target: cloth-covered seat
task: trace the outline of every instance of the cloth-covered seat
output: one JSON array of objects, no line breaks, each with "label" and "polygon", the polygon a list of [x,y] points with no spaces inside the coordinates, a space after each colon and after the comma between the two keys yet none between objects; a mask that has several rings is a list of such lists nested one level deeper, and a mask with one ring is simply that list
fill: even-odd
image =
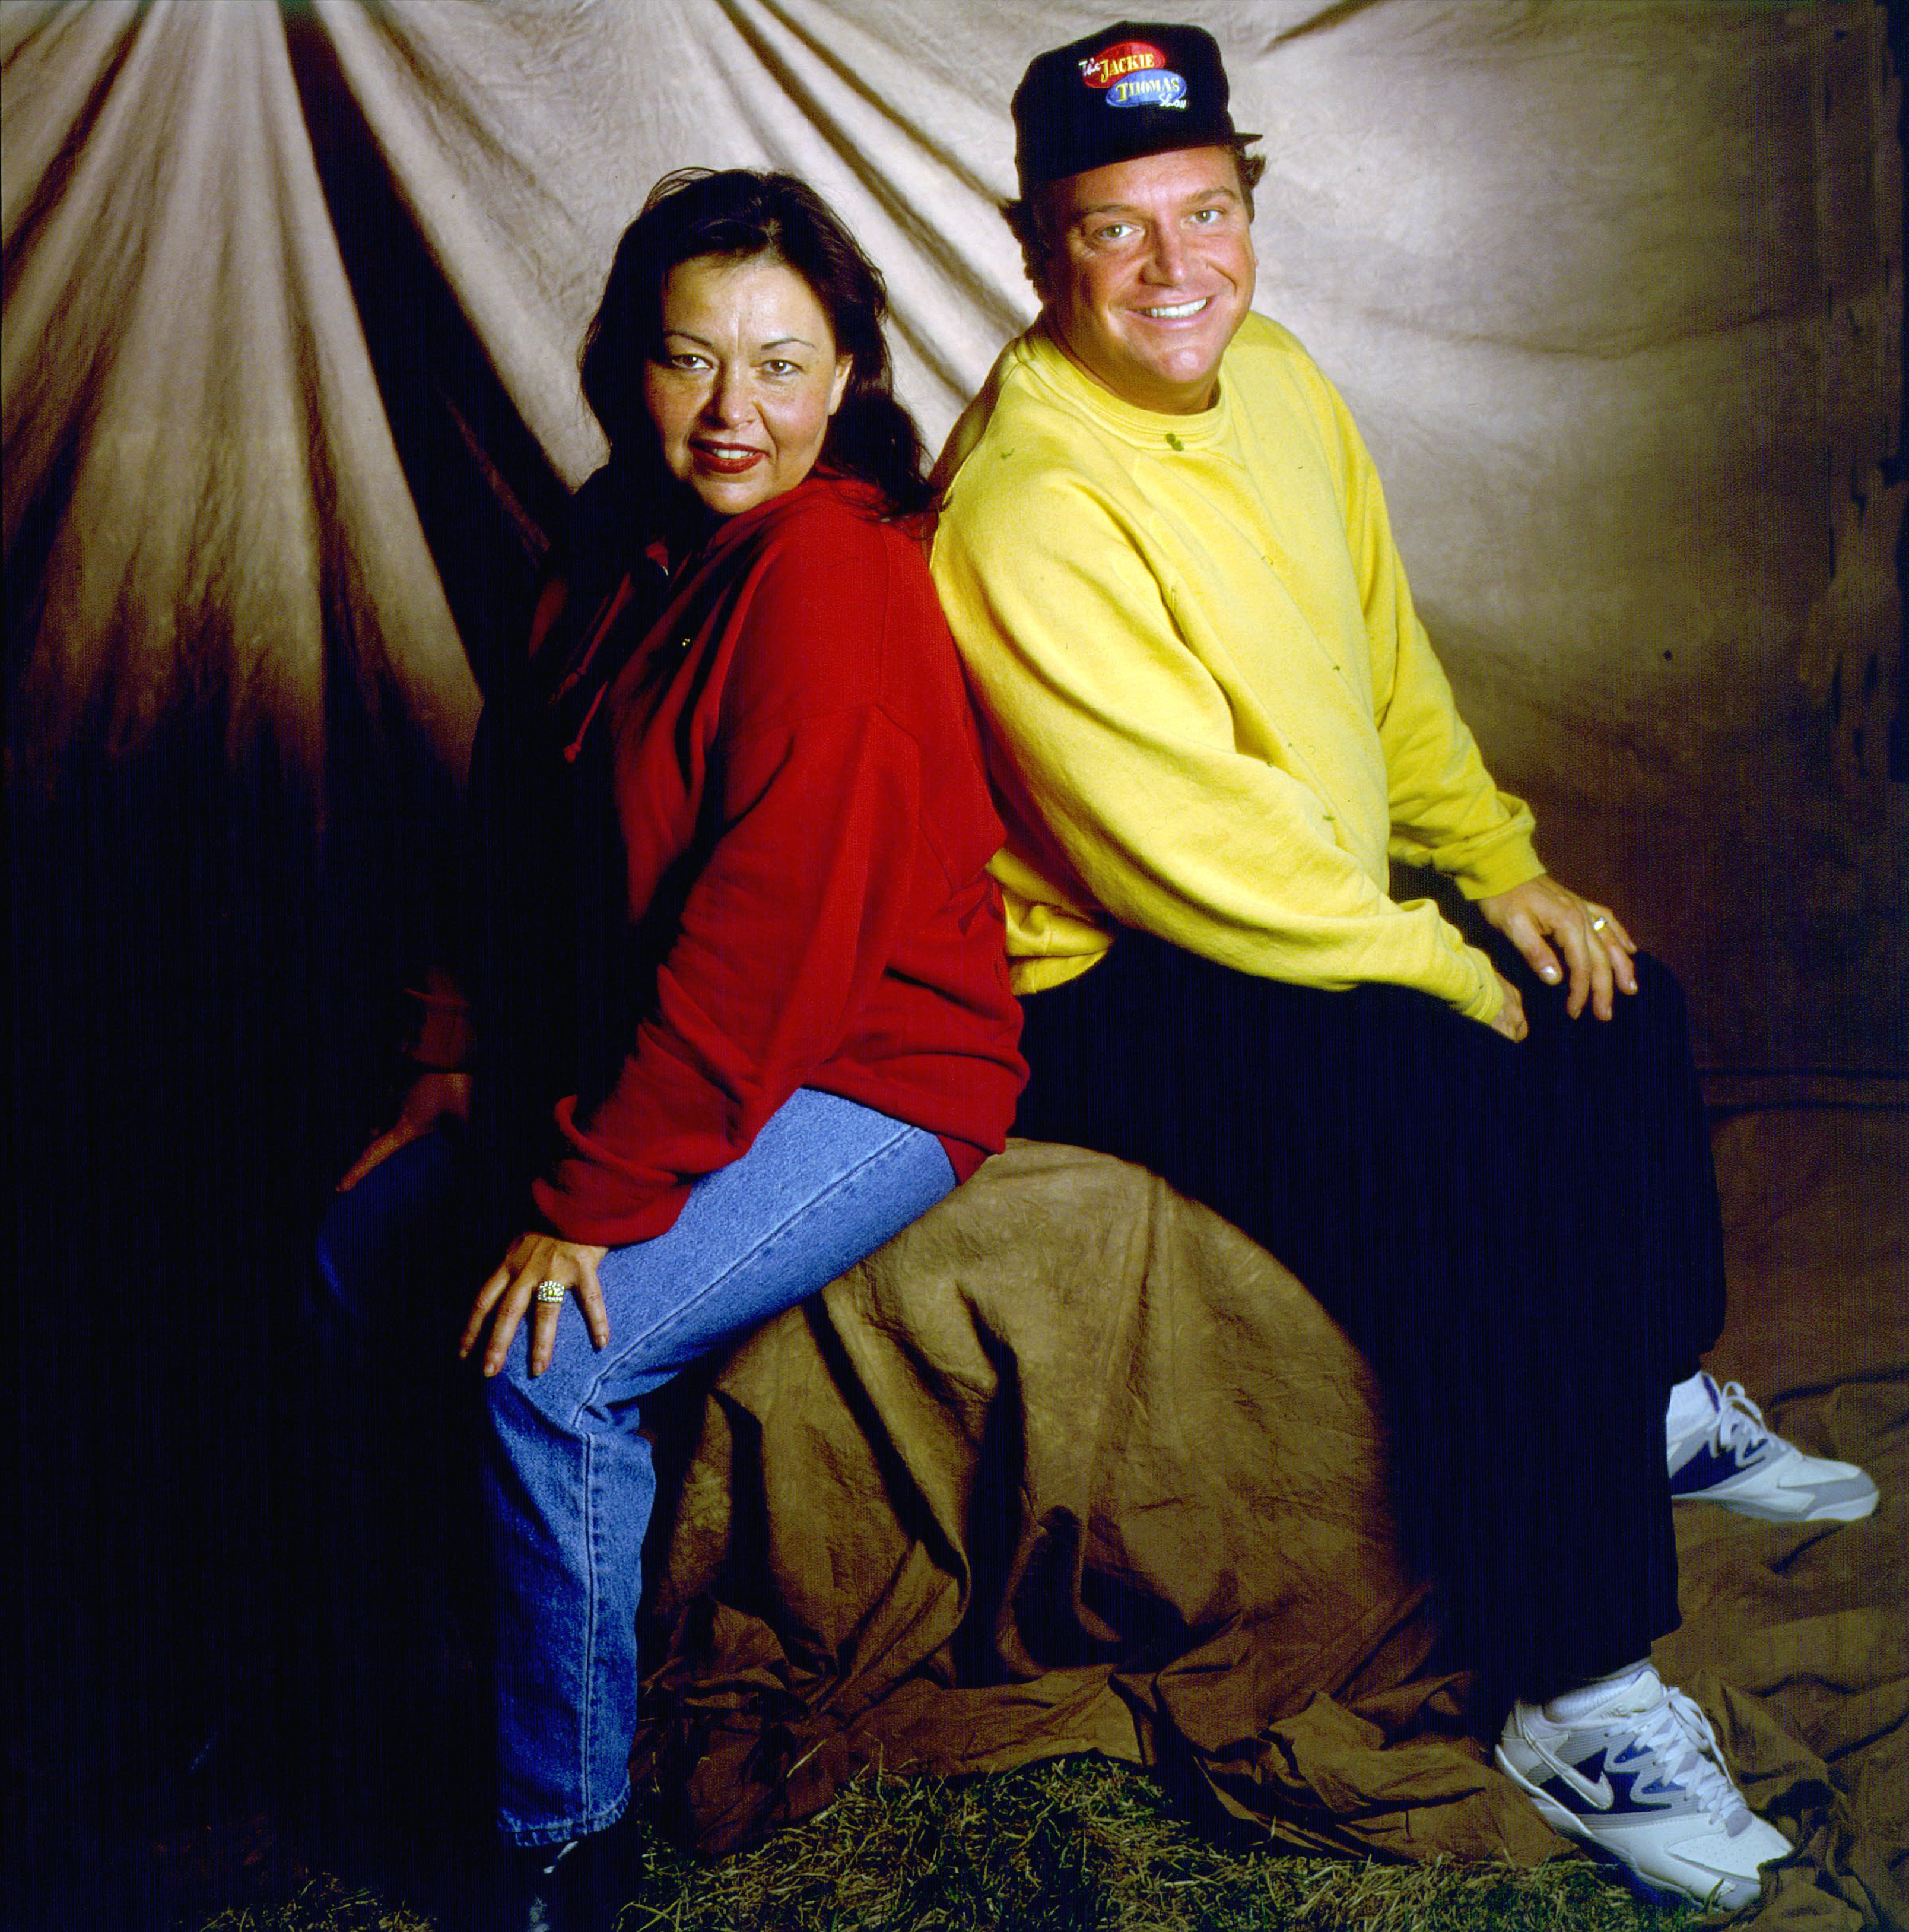
[{"label": "cloth-covered seat", "polygon": [[[959,1773],[1081,1749],[1175,1768],[1239,1817],[1263,1820],[1295,1846],[1535,1860],[1562,1847],[1466,1733],[1464,1679],[1440,1671],[1434,1605],[1396,1546],[1383,1427],[1365,1364],[1297,1280],[1243,1234],[1139,1168],[1078,1150],[1017,1141],[956,1194],[812,1302],[758,1330],[714,1372],[673,1390],[661,1434],[664,1486],[644,1613],[649,1671],[638,1768],[682,1796],[699,1845],[722,1850],[818,1807],[864,1764]],[[1719,1369],[1749,1373],[1800,1437],[1868,1461],[1884,1484],[1884,1508],[1869,1524],[1782,1528],[1697,1508],[1680,1511],[1687,1625],[1665,1647],[1674,1675],[1710,1703],[1758,1802],[1808,1842],[1810,1866],[1783,1876],[1773,1925],[1809,1900],[1851,1926],[1900,1922],[1900,1804],[1880,1780],[1902,1756],[1909,1669],[1899,1618],[1905,1330],[1888,1289],[1903,1250],[1888,1178],[1905,1142],[1903,1118],[1767,1115],[1732,1122],[1719,1145],[1740,1280]],[[1810,1148],[1848,1168],[1838,1205],[1870,1230],[1856,1252],[1795,1201],[1780,1241],[1765,1225],[1771,1186]],[[1820,1248],[1815,1292],[1782,1312],[1767,1258]],[[1880,1727],[1863,1742],[1817,1672],[1839,1660]],[[1782,1372],[1786,1354],[1816,1374],[1828,1349],[1848,1388],[1805,1394]],[[1797,1627],[1785,1621],[1785,1578],[1803,1551],[1814,1582]],[[1817,1346],[1803,1332],[1827,1324],[1845,1340]]]}]

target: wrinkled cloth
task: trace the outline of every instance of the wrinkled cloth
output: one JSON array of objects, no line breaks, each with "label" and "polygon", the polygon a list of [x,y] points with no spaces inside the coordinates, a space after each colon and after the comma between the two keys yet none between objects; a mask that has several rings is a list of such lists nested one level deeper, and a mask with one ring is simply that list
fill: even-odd
[{"label": "wrinkled cloth", "polygon": [[[659,1439],[684,1444],[659,1505],[639,1770],[659,1780],[704,1850],[729,1849],[817,1808],[861,1766],[963,1773],[1083,1749],[1163,1768],[1294,1847],[1534,1862],[1564,1850],[1467,1731],[1467,1680],[1440,1669],[1434,1606],[1395,1548],[1384,1436],[1366,1367],[1299,1284],[1245,1236],[1136,1168],[1069,1148],[1017,1141],[935,1210],[805,1309],[759,1330],[674,1412]],[[1904,1922],[1909,1654],[1904,1627],[1909,1333],[1901,1291],[1909,1244],[1896,1186],[1909,1147],[1903,1114],[1771,1112],[1733,1119],[1718,1136],[1736,1295],[1713,1372],[1746,1380],[1798,1442],[1863,1462],[1883,1486],[1879,1513],[1855,1526],[1770,1526],[1701,1505],[1678,1510],[1685,1628],[1659,1648],[1659,1665],[1715,1716],[1750,1796],[1803,1846],[1751,1924],[1857,1928]],[[1584,1390],[1586,1441],[1596,1443],[1596,1391]]]},{"label": "wrinkled cloth", "polygon": [[[1100,6],[1008,9],[930,0],[407,0],[136,5],[129,0],[10,0],[0,11],[6,274],[4,503],[13,769],[42,779],[103,743],[118,752],[194,710],[235,746],[261,740],[346,812],[352,729],[410,728],[452,767],[469,737],[487,656],[510,648],[562,500],[602,458],[575,363],[616,238],[658,176],[684,164],[778,165],[812,180],[889,278],[900,389],[934,446],[1035,305],[997,203],[1014,189],[1009,96],[1030,56],[1106,22]],[[1185,10],[1221,44],[1239,125],[1266,130],[1255,224],[1260,308],[1293,329],[1343,393],[1371,445],[1421,614],[1494,776],[1535,808],[1552,869],[1611,904],[1694,992],[1705,1065],[1758,1070],[1904,1070],[1902,898],[1909,807],[1887,748],[1902,698],[1895,552],[1909,485],[1884,466],[1899,447],[1902,200],[1898,113],[1881,4],[1662,6],[1656,0],[1206,0]]]}]

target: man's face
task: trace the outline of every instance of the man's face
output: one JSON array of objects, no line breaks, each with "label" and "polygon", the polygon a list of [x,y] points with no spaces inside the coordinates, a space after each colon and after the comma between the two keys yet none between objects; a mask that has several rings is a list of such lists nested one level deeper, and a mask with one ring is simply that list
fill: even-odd
[{"label": "man's face", "polygon": [[1245,316],[1254,290],[1256,259],[1251,244],[1248,213],[1233,155],[1223,147],[1172,151],[1108,165],[1054,183],[1047,208],[1053,233],[1042,293],[1047,312],[1070,357],[1114,394],[1139,407],[1170,413],[1192,413],[1211,406],[1220,358]]}]

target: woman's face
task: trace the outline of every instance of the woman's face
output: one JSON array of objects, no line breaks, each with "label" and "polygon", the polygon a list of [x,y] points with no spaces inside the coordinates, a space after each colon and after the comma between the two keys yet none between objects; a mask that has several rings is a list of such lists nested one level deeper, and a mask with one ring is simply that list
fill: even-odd
[{"label": "woman's face", "polygon": [[645,367],[644,396],[667,470],[718,517],[730,517],[793,489],[813,468],[847,382],[852,358],[838,353],[829,318],[805,280],[785,263],[769,256],[736,259],[713,256],[692,258],[672,269],[662,291],[662,346]]}]

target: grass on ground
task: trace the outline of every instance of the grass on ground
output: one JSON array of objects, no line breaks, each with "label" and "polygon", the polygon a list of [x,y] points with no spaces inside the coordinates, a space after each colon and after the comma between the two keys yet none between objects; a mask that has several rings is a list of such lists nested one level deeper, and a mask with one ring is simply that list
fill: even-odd
[{"label": "grass on ground", "polygon": [[[1575,1857],[1527,1870],[1500,1864],[1404,1865],[1221,1849],[1189,1828],[1144,1774],[1095,1758],[1050,1760],[1005,1774],[957,1780],[865,1774],[823,1811],[749,1851],[706,1863],[651,1838],[649,1867],[636,1880],[614,1932],[1687,1932],[1704,1922],[1695,1911],[1667,1911],[1639,1902],[1596,1864]],[[322,1876],[285,1904],[232,1908],[199,1924],[202,1932],[456,1932],[418,1912]]]}]

